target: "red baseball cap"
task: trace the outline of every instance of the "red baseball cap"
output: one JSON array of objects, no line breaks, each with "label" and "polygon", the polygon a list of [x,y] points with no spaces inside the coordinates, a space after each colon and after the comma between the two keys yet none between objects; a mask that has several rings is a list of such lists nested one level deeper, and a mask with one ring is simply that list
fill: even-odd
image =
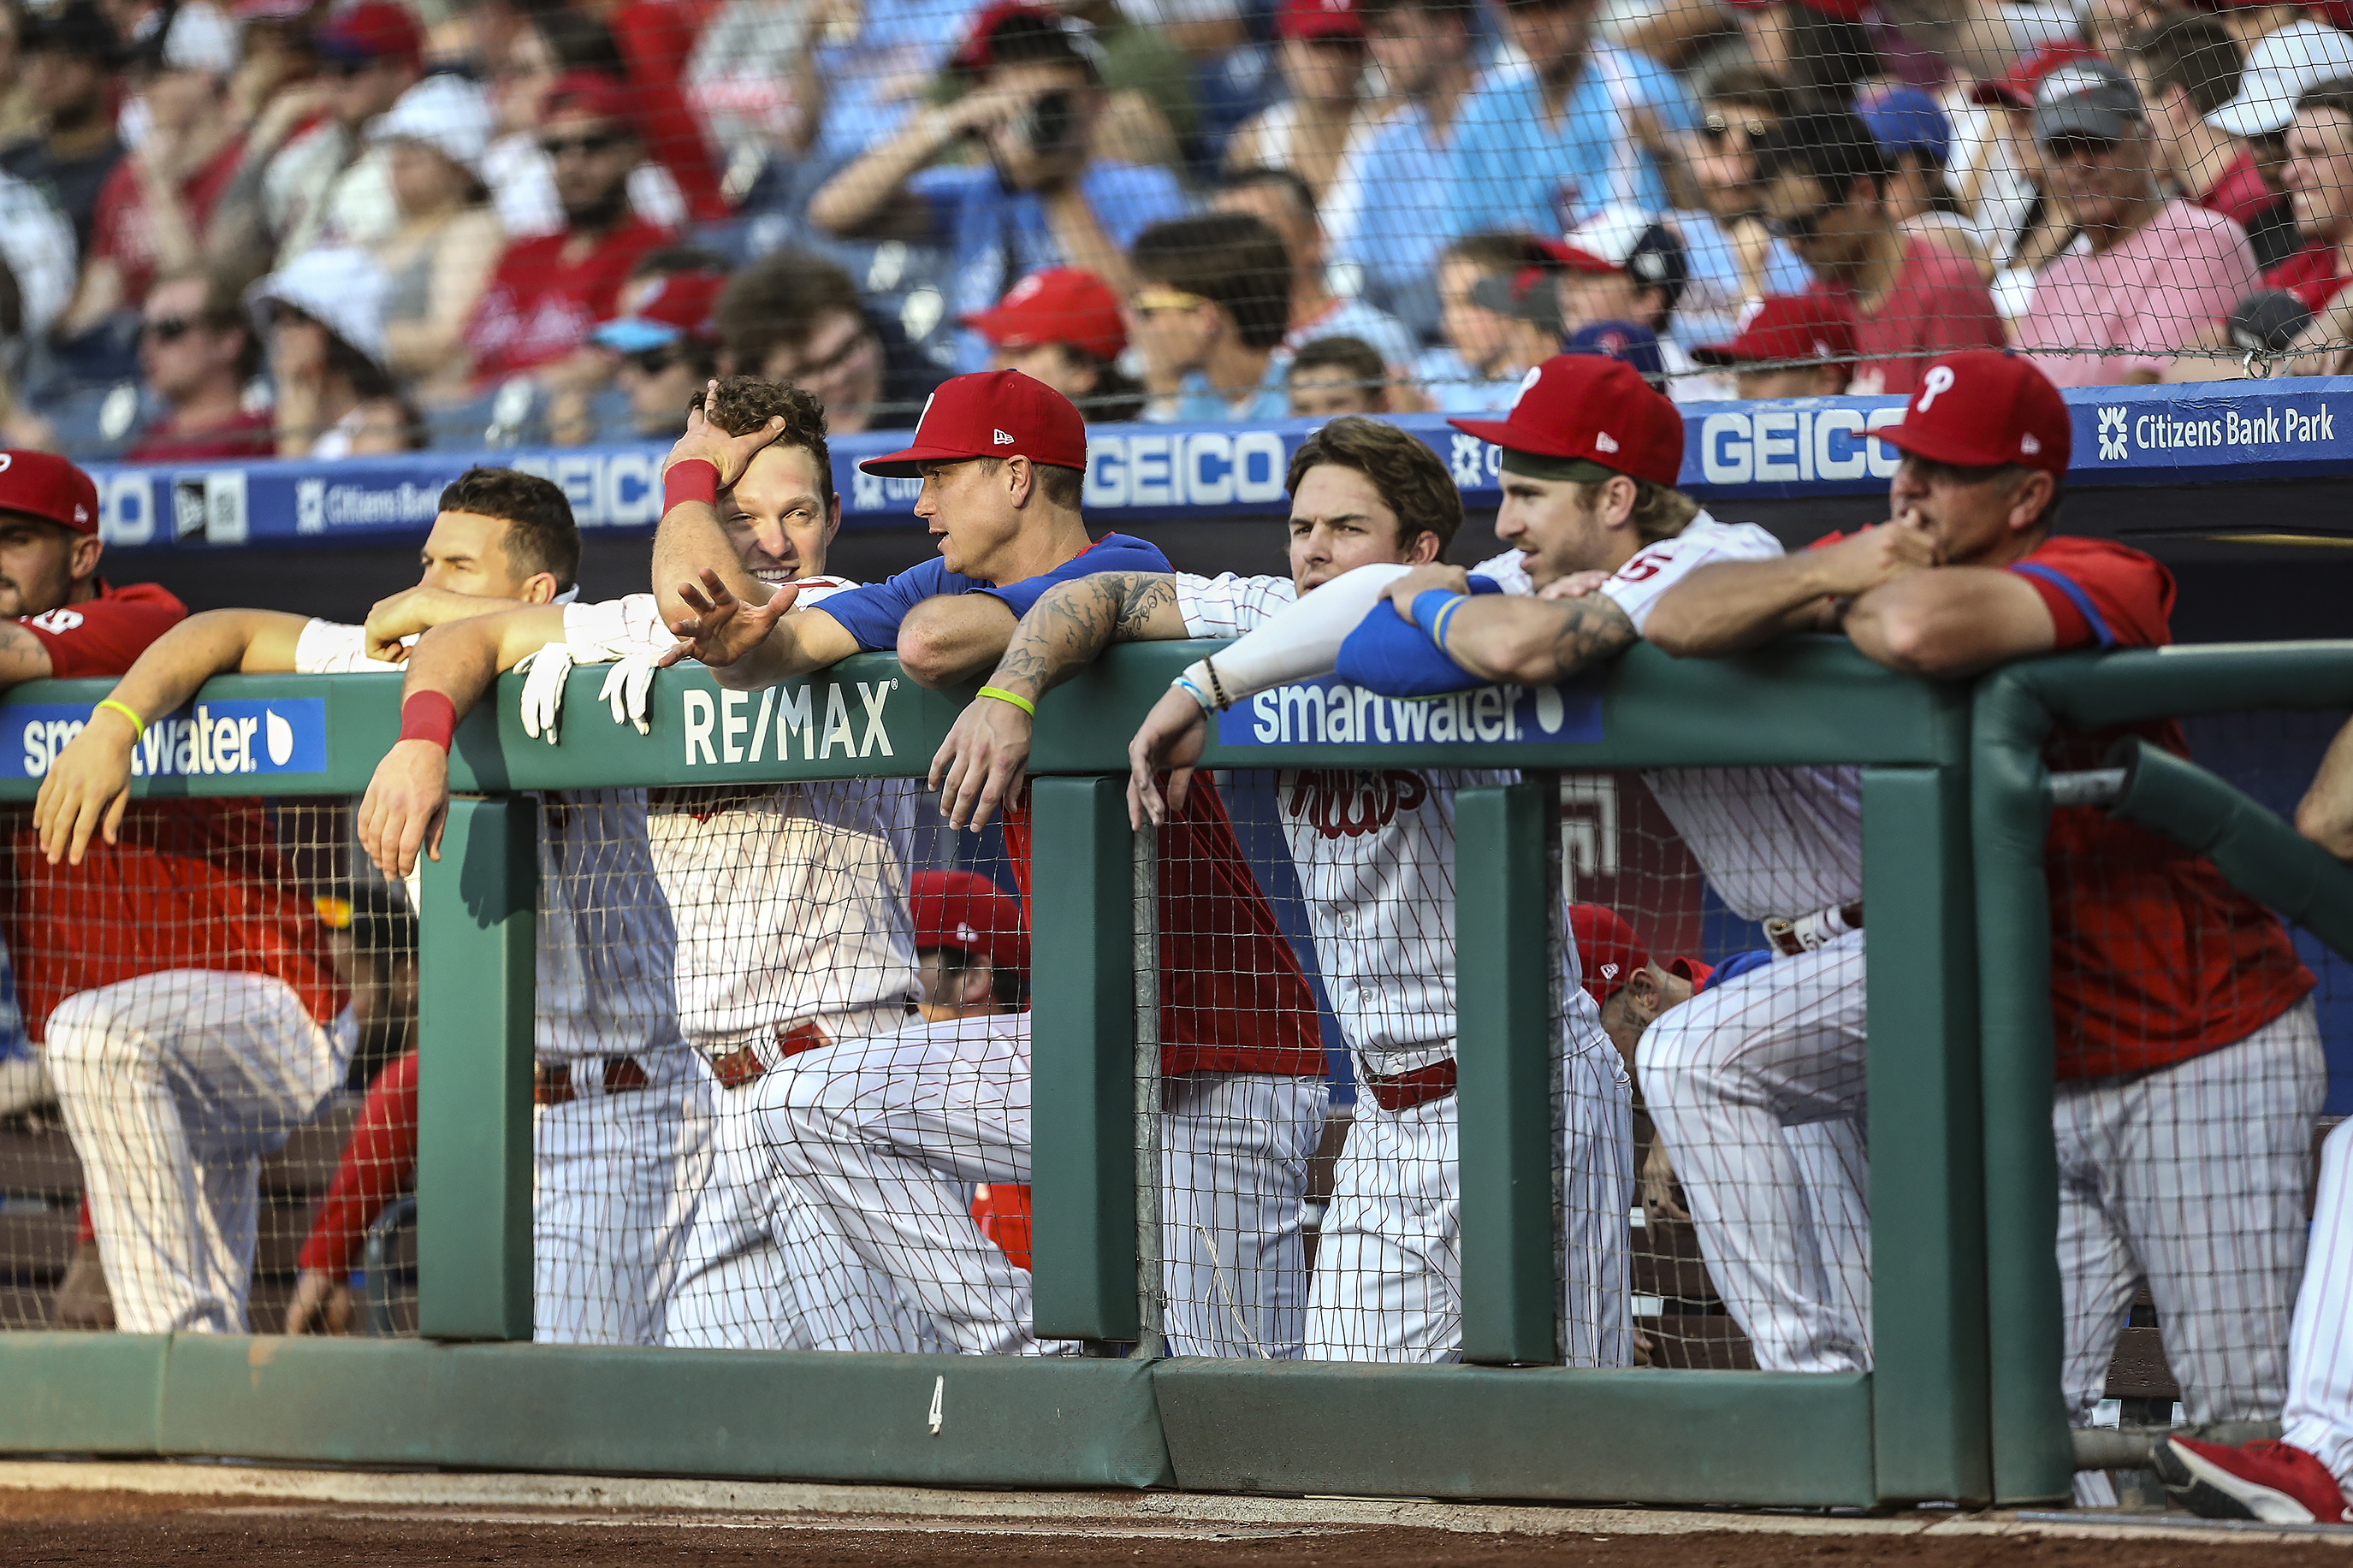
[{"label": "red baseball cap", "polygon": [[1050,7],[1027,0],[996,0],[976,14],[962,42],[949,62],[952,68],[970,72],[987,71],[993,62],[993,37],[1000,25],[1017,16],[1031,18],[1046,27],[1061,28],[1064,24],[1060,15]]},{"label": "red baseball cap", "polygon": [[594,118],[631,122],[634,111],[634,96],[628,83],[604,71],[575,70],[565,74],[548,93],[542,118],[551,120],[561,112],[583,113]]},{"label": "red baseball cap", "polygon": [[915,873],[910,880],[909,907],[917,950],[951,947],[972,952],[1001,970],[1026,972],[1029,964],[1029,941],[1018,906],[989,879],[967,870],[927,870]]},{"label": "red baseball cap", "polygon": [[622,297],[638,296],[628,314],[605,322],[592,333],[592,341],[623,353],[639,353],[686,339],[714,344],[719,339],[712,312],[728,278],[723,271],[712,268],[673,273],[625,287]]},{"label": "red baseball cap", "polygon": [[422,58],[425,34],[416,16],[405,6],[387,0],[361,0],[333,16],[316,34],[315,46],[319,54],[339,62],[364,63],[388,59],[415,63]]},{"label": "red baseball cap", "polygon": [[1077,348],[1101,363],[1115,360],[1127,345],[1119,297],[1094,274],[1075,268],[1057,268],[1036,272],[1019,280],[993,309],[964,314],[960,320],[1000,349],[1025,349],[1056,342]]},{"label": "red baseball cap", "polygon": [[1023,456],[1034,462],[1084,470],[1087,463],[1085,425],[1077,408],[1063,395],[1021,372],[1009,370],[961,375],[940,384],[926,403],[910,447],[860,462],[861,471],[890,477],[918,477],[922,462],[961,462],[977,458]]},{"label": "red baseball cap", "polygon": [[1810,294],[1767,298],[1731,341],[1694,347],[1691,358],[1703,364],[1730,365],[1773,361],[1852,359],[1856,353],[1854,312],[1843,302],[1831,297]]},{"label": "red baseball cap", "polygon": [[2031,108],[2042,79],[2063,66],[2080,60],[2101,58],[2095,50],[2078,41],[2052,43],[2014,61],[2009,72],[1998,80],[1980,80],[1969,90],[1969,101],[1979,106],[2000,105],[2017,109]]},{"label": "red baseball cap", "polygon": [[1646,947],[1623,918],[1609,907],[1578,902],[1568,907],[1569,925],[1582,965],[1584,987],[1598,1004],[1604,1003],[1629,982],[1632,974],[1651,963]]},{"label": "red baseball cap", "polygon": [[1615,358],[1588,354],[1556,355],[1527,374],[1504,421],[1452,419],[1451,426],[1509,450],[1560,459],[1582,459],[1661,485],[1673,487],[1680,478],[1684,446],[1683,418],[1670,399],[1650,386],[1632,365]]},{"label": "red baseball cap", "polygon": [[2064,476],[2072,451],[2072,421],[2059,390],[2025,358],[1993,350],[1973,350],[1939,357],[1926,367],[1902,422],[1871,433],[1901,450],[1935,461],[1975,468],[2020,463]]},{"label": "red baseball cap", "polygon": [[1281,0],[1276,15],[1276,29],[1279,39],[1302,41],[1327,38],[1363,39],[1366,32],[1356,0]]},{"label": "red baseball cap", "polygon": [[1704,987],[1714,973],[1715,966],[1695,958],[1683,956],[1675,958],[1662,966],[1667,972],[1689,981],[1696,991]]},{"label": "red baseball cap", "polygon": [[80,468],[64,458],[46,452],[13,449],[0,452],[0,511],[28,515],[54,523],[79,535],[93,536],[99,531],[100,504],[94,480]]}]

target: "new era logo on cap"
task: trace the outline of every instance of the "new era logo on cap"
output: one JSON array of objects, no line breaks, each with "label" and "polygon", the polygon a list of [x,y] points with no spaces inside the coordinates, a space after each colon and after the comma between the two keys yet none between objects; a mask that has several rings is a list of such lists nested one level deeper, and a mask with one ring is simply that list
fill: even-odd
[{"label": "new era logo on cap", "polygon": [[993,444],[999,446],[1009,446],[1014,444],[1014,438],[1002,429],[994,429],[993,434]]},{"label": "new era logo on cap", "polygon": [[1595,447],[1599,452],[1615,454],[1620,450],[1620,445],[1608,432],[1598,432],[1594,439]]}]

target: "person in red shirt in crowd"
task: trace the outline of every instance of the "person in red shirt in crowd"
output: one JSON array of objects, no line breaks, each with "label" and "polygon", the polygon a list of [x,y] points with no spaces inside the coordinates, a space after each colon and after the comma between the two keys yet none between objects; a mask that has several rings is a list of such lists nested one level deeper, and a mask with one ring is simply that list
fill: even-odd
[{"label": "person in red shirt in crowd", "polygon": [[[596,324],[615,318],[620,288],[641,256],[671,238],[669,232],[632,215],[627,181],[643,154],[627,87],[614,79],[588,71],[565,77],[550,94],[540,137],[551,159],[567,226],[563,233],[513,243],[505,252],[464,333],[478,384],[554,366],[583,350]],[[602,369],[601,359],[592,355],[591,377]]]},{"label": "person in red shirt in crowd", "polygon": [[700,223],[727,218],[732,209],[722,189],[720,161],[681,86],[698,36],[715,6],[711,0],[625,0],[605,18],[627,67],[647,152],[671,173],[686,203],[690,220]]},{"label": "person in red shirt in crowd", "polygon": [[2207,119],[2238,96],[2242,76],[2243,54],[2228,28],[2211,16],[2175,12],[2135,33],[2117,63],[2129,68],[2146,107],[2147,121],[2173,184],[2183,198],[2241,224],[2261,268],[2277,267],[2297,246],[2296,224],[2289,202],[2264,179],[2260,164],[2244,142]]},{"label": "person in red shirt in crowd", "polygon": [[[2118,1327],[2143,1276],[2155,1298],[2190,1425],[2276,1419],[2286,1392],[2285,1343],[2305,1249],[2306,1164],[2327,1078],[2308,973],[2277,919],[2229,885],[2209,861],[2093,807],[2054,810],[2044,860],[2050,886],[2060,1208],[2059,1250],[2065,1296],[2063,1391],[2073,1422],[2086,1425],[2102,1393]],[[1917,534],[1927,562],[1854,597],[1843,627],[1859,650],[1889,668],[1935,679],[1965,678],[2016,659],[2073,649],[2167,646],[2176,585],[2164,565],[2124,544],[2052,532],[2071,450],[2070,416],[2055,388],[2021,358],[1971,352],[1934,361],[1901,424],[1873,433],[1906,455],[1891,487],[1894,530]],[[2059,731],[2047,754],[2052,769],[2097,767],[2114,736]],[[2134,731],[2176,754],[2188,754],[2179,723],[2166,720]]]},{"label": "person in red shirt in crowd", "polygon": [[[923,990],[919,1011],[930,1024],[1028,1010],[1029,940],[1018,905],[988,879],[970,870],[919,870],[910,879],[908,899]],[[1031,1193],[1027,1183],[978,1183],[971,1207],[975,1222],[1018,1269],[1030,1269]]]},{"label": "person in red shirt in crowd", "polygon": [[239,168],[244,148],[234,117],[227,111],[227,81],[237,62],[236,33],[220,13],[209,6],[184,6],[132,62],[130,79],[149,126],[136,149],[115,164],[98,195],[90,237],[77,294],[59,327],[69,337],[97,325],[119,310],[139,308],[161,268],[187,267],[199,259],[206,223]]},{"label": "person in red shirt in crowd", "polygon": [[231,279],[201,267],[164,274],[149,291],[142,314],[139,357],[144,384],[166,407],[162,418],[150,426],[124,455],[132,462],[177,462],[275,456],[277,437],[270,410],[247,408],[243,390],[260,368],[262,347]]},{"label": "person in red shirt in crowd", "polygon": [[1751,142],[1766,220],[1818,275],[1812,291],[1841,300],[1852,310],[1858,354],[1848,391],[1858,395],[1912,392],[1926,360],[1938,351],[1960,347],[2001,347],[2004,330],[1985,283],[1972,265],[1949,251],[1906,236],[1883,200],[1891,170],[1864,121],[1849,111],[1838,110],[1793,116],[1777,121]]}]

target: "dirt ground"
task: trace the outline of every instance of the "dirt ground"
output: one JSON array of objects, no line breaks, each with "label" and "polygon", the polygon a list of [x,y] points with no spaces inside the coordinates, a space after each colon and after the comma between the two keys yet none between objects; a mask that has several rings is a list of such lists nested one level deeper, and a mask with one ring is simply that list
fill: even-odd
[{"label": "dirt ground", "polygon": [[1406,1563],[1443,1568],[2348,1568],[2353,1557],[2342,1542],[2099,1540],[1903,1534],[1828,1536],[1720,1531],[1677,1535],[1577,1536],[1471,1535],[1435,1530],[1284,1524],[973,1520],[472,1509],[462,1510],[299,1503],[90,1490],[0,1491],[0,1560],[16,1568],[166,1563],[253,1565],[556,1563],[567,1568],[732,1568],[735,1564],[812,1568],[985,1564],[991,1568],[1113,1563],[1142,1568],[1262,1568]]}]

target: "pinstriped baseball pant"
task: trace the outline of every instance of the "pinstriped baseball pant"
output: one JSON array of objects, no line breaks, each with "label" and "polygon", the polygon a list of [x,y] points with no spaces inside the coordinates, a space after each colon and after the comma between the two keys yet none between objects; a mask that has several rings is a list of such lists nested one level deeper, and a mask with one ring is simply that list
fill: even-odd
[{"label": "pinstriped baseball pant", "polygon": [[2318,1457],[2343,1487],[2353,1487],[2353,1121],[2333,1129],[2325,1142],[2310,1248],[2295,1307],[2289,1352],[2289,1389],[2284,1413],[2284,1440]]},{"label": "pinstriped baseball pant", "polygon": [[2060,1189],[2059,1256],[2065,1305],[2063,1385],[2072,1422],[2084,1426],[2100,1397],[2121,1326],[2139,1282],[2145,1277],[2157,1305],[2165,1350],[2191,1423],[2275,1418],[2286,1395],[2289,1323],[2306,1240],[2303,1209],[2311,1132],[2327,1081],[2313,1001],[2309,996],[2242,1040],[2157,1071],[2058,1084],[2054,1102]]},{"label": "pinstriped baseball pant", "polygon": [[1866,1059],[1864,933],[1856,931],[1807,953],[1775,960],[1664,1013],[1645,1033],[1637,1052],[1644,1100],[1683,1184],[1712,1278],[1766,1370],[1822,1372],[1866,1370],[1871,1357],[1867,1185],[1862,1131]]}]

